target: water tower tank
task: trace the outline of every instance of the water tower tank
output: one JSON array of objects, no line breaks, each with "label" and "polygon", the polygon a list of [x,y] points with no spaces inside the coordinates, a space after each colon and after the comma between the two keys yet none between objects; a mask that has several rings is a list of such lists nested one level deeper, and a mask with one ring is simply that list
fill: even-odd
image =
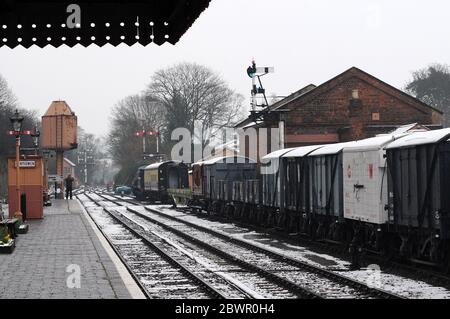
[{"label": "water tower tank", "polygon": [[77,117],[68,104],[64,101],[53,101],[45,114],[42,118],[42,149],[61,151],[71,150],[77,148]]}]

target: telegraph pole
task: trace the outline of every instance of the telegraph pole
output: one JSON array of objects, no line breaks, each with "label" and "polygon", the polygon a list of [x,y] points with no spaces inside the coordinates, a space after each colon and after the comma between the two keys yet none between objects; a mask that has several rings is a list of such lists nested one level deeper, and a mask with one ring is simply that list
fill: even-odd
[{"label": "telegraph pole", "polygon": [[143,153],[144,157],[146,153],[146,141],[145,136],[146,138],[145,120],[143,119],[141,119],[142,123],[142,137]]},{"label": "telegraph pole", "polygon": [[87,142],[87,140],[85,140],[85,149],[82,151],[78,153],[78,164],[84,165],[84,182],[86,186],[88,183],[88,166],[96,165],[95,164],[95,162],[92,148],[88,147]]},{"label": "telegraph pole", "polygon": [[160,137],[159,133],[157,133],[156,138],[156,153],[159,154],[159,137]]}]

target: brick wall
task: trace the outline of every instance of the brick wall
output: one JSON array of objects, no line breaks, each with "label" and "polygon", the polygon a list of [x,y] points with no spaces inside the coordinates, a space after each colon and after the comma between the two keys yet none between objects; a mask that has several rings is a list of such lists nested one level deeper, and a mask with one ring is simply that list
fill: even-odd
[{"label": "brick wall", "polygon": [[[286,135],[291,136],[300,134],[304,135],[325,134],[338,134],[341,141],[346,141],[371,137],[377,134],[392,131],[392,127],[416,122],[420,124],[442,124],[442,115],[428,107],[412,101],[408,101],[409,97],[404,96],[399,92],[389,92],[379,80],[369,78],[365,79],[353,76],[337,84],[331,82],[312,92],[309,97],[301,98],[284,105],[283,109],[291,110],[286,118]],[[354,90],[358,91],[359,99],[351,101]]]},{"label": "brick wall", "polygon": [[[415,123],[423,125],[432,125],[436,128],[443,124],[443,116],[440,112],[384,82],[357,68],[353,67],[332,79],[316,87],[312,86],[302,89],[265,110],[265,113],[272,113],[258,127],[278,127],[278,117],[285,121],[286,128],[285,135],[285,147],[294,147],[306,145],[342,142],[372,137],[378,134],[390,132],[403,125]],[[243,127],[254,121],[250,117],[236,127]],[[244,149],[240,154],[247,154]]]}]

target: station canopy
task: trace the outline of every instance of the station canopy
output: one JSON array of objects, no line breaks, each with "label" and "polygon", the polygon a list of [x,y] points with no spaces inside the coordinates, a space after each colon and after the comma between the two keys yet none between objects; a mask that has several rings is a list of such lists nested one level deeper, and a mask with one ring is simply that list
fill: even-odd
[{"label": "station canopy", "polygon": [[209,6],[210,0],[160,0],[112,1],[104,0],[88,1],[82,0],[78,1],[52,0],[43,1],[21,0],[0,0],[0,46],[7,46],[11,48],[22,46],[26,48],[36,45],[42,47],[49,45],[56,47],[64,44],[70,47],[80,44],[86,46],[93,44],[102,46],[108,43],[115,46],[123,43],[130,45],[137,43],[145,45],[152,43],[159,45],[166,43],[176,44],[205,9]]}]

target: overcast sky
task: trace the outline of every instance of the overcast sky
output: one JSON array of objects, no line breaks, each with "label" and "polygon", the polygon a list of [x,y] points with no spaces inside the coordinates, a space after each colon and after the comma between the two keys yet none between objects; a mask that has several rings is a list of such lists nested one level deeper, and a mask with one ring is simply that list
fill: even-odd
[{"label": "overcast sky", "polygon": [[450,63],[450,2],[446,0],[297,0],[212,0],[210,6],[202,15],[176,46],[166,45],[159,47],[154,45],[129,47],[124,45],[115,48],[109,45],[101,48],[96,46],[68,48],[64,46],[56,49],[52,47],[24,49],[20,47],[12,50],[5,47],[0,48],[0,72],[6,79],[24,107],[44,112],[54,99],[65,99],[79,117],[79,124],[88,131],[97,134],[107,134],[109,127],[110,108],[121,98],[143,91],[153,72],[176,63],[186,61],[207,65],[222,75],[231,87],[248,98],[250,94],[251,83],[245,72],[253,57],[259,66],[275,66],[276,73],[265,78],[266,92],[287,95],[310,83],[319,84],[355,65],[399,88],[403,88],[412,71],[434,62]]}]

